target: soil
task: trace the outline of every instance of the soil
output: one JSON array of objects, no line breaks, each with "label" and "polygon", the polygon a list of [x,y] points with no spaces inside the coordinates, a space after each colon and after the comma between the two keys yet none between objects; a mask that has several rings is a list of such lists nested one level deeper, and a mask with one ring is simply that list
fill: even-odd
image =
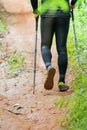
[{"label": "soil", "polygon": [[33,89],[34,69],[34,57],[35,37],[35,19],[32,13],[28,13],[26,14],[15,14],[11,15],[7,18],[8,26],[8,32],[5,36],[3,40],[5,41],[6,52],[7,54],[13,52],[17,51],[21,51],[26,58],[26,60],[24,70],[17,75],[13,77],[9,77],[4,70],[5,62],[4,60],[0,61],[0,74],[1,72],[0,81],[0,130],[62,130],[62,128],[60,125],[60,121],[63,117],[64,119],[64,114],[67,108],[64,107],[61,109],[55,106],[55,103],[59,101],[61,97],[63,97],[67,98],[71,95],[73,91],[71,85],[70,87],[70,83],[73,79],[73,77],[69,68],[68,69],[66,76],[66,81],[70,88],[67,92],[63,92],[63,93],[59,92],[57,83],[58,81],[57,57],[57,56],[55,44],[53,44],[52,49],[52,53],[53,57],[52,62],[53,65],[56,69],[56,73],[54,81],[54,88],[51,90],[45,90],[44,87],[44,81],[46,77],[46,70],[41,56],[40,47],[40,27],[38,30],[38,37],[37,56],[37,60],[36,64],[37,64],[36,68],[37,68],[36,74],[35,89],[35,94],[33,94]]}]

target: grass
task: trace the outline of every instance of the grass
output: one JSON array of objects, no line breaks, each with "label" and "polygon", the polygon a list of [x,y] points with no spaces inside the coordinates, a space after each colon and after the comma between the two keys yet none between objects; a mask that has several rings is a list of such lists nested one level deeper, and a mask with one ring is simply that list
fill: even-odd
[{"label": "grass", "polygon": [[64,130],[87,130],[87,124],[86,126],[87,118],[87,37],[86,39],[87,31],[87,18],[86,9],[82,8],[78,9],[80,10],[76,9],[75,12],[75,20],[76,32],[78,40],[79,53],[80,59],[80,68],[78,67],[77,56],[75,45],[73,38],[74,38],[73,33],[73,31],[72,24],[71,24],[69,36],[68,43],[69,61],[69,66],[71,66],[73,74],[74,74],[75,78],[75,79],[72,83],[72,87],[74,88],[74,92],[71,96],[71,97],[67,99],[63,98],[59,101],[61,102],[56,103],[56,106],[60,107],[67,106],[69,107],[65,115],[65,117],[61,122],[62,126],[64,123]]},{"label": "grass", "polygon": [[7,60],[7,65],[5,69],[6,72],[11,76],[17,75],[17,74],[23,70],[25,62],[25,58],[23,54],[20,52],[16,52],[12,54],[11,54]]},{"label": "grass", "polygon": [[7,26],[5,22],[1,20],[0,21],[0,32],[6,32],[7,28]]}]

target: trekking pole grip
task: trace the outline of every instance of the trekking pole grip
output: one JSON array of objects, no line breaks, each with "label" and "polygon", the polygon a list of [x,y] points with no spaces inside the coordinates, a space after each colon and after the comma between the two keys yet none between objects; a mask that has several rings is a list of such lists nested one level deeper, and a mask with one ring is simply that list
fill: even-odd
[{"label": "trekking pole grip", "polygon": [[36,32],[38,29],[38,22],[39,16],[37,16],[36,19]]}]

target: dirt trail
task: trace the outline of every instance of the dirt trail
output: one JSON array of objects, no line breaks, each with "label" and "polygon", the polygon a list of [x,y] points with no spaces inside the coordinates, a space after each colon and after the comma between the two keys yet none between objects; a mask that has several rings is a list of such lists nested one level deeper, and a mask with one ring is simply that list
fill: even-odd
[{"label": "dirt trail", "polygon": [[[35,33],[35,21],[32,14],[23,14],[25,15],[19,14],[14,14],[8,18],[9,29],[9,33],[6,35],[5,39],[8,44],[8,51],[13,51],[17,50],[22,52],[26,57],[26,65],[24,71],[20,73],[17,77],[13,78],[9,78],[4,74],[3,70],[1,71],[0,86],[0,130],[61,130],[63,129],[59,127],[59,122],[60,120],[64,115],[66,108],[63,108],[62,111],[60,109],[56,108],[54,103],[60,99],[62,95],[63,96],[67,98],[71,95],[72,91],[71,87],[68,92],[60,93],[57,86],[58,76],[56,73],[54,88],[50,91],[46,91],[43,86],[46,73],[45,66],[44,66],[40,52],[40,31],[39,29],[38,36],[38,44],[37,63],[36,84],[36,90],[34,96],[32,91],[33,85],[33,75],[34,53]],[[57,60],[56,62],[57,57],[56,53],[55,44],[52,48],[53,54],[53,65],[56,69],[57,71]],[[70,75],[68,71],[66,82],[67,81],[69,85],[72,79],[71,73]]]}]

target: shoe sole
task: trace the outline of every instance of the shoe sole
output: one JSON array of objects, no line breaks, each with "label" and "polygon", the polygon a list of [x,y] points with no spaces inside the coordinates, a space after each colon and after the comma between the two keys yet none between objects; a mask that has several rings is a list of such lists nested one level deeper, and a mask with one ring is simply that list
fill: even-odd
[{"label": "shoe sole", "polygon": [[53,88],[54,82],[54,76],[56,72],[55,68],[51,68],[48,72],[48,74],[46,80],[44,84],[44,88],[48,90],[51,90]]}]

